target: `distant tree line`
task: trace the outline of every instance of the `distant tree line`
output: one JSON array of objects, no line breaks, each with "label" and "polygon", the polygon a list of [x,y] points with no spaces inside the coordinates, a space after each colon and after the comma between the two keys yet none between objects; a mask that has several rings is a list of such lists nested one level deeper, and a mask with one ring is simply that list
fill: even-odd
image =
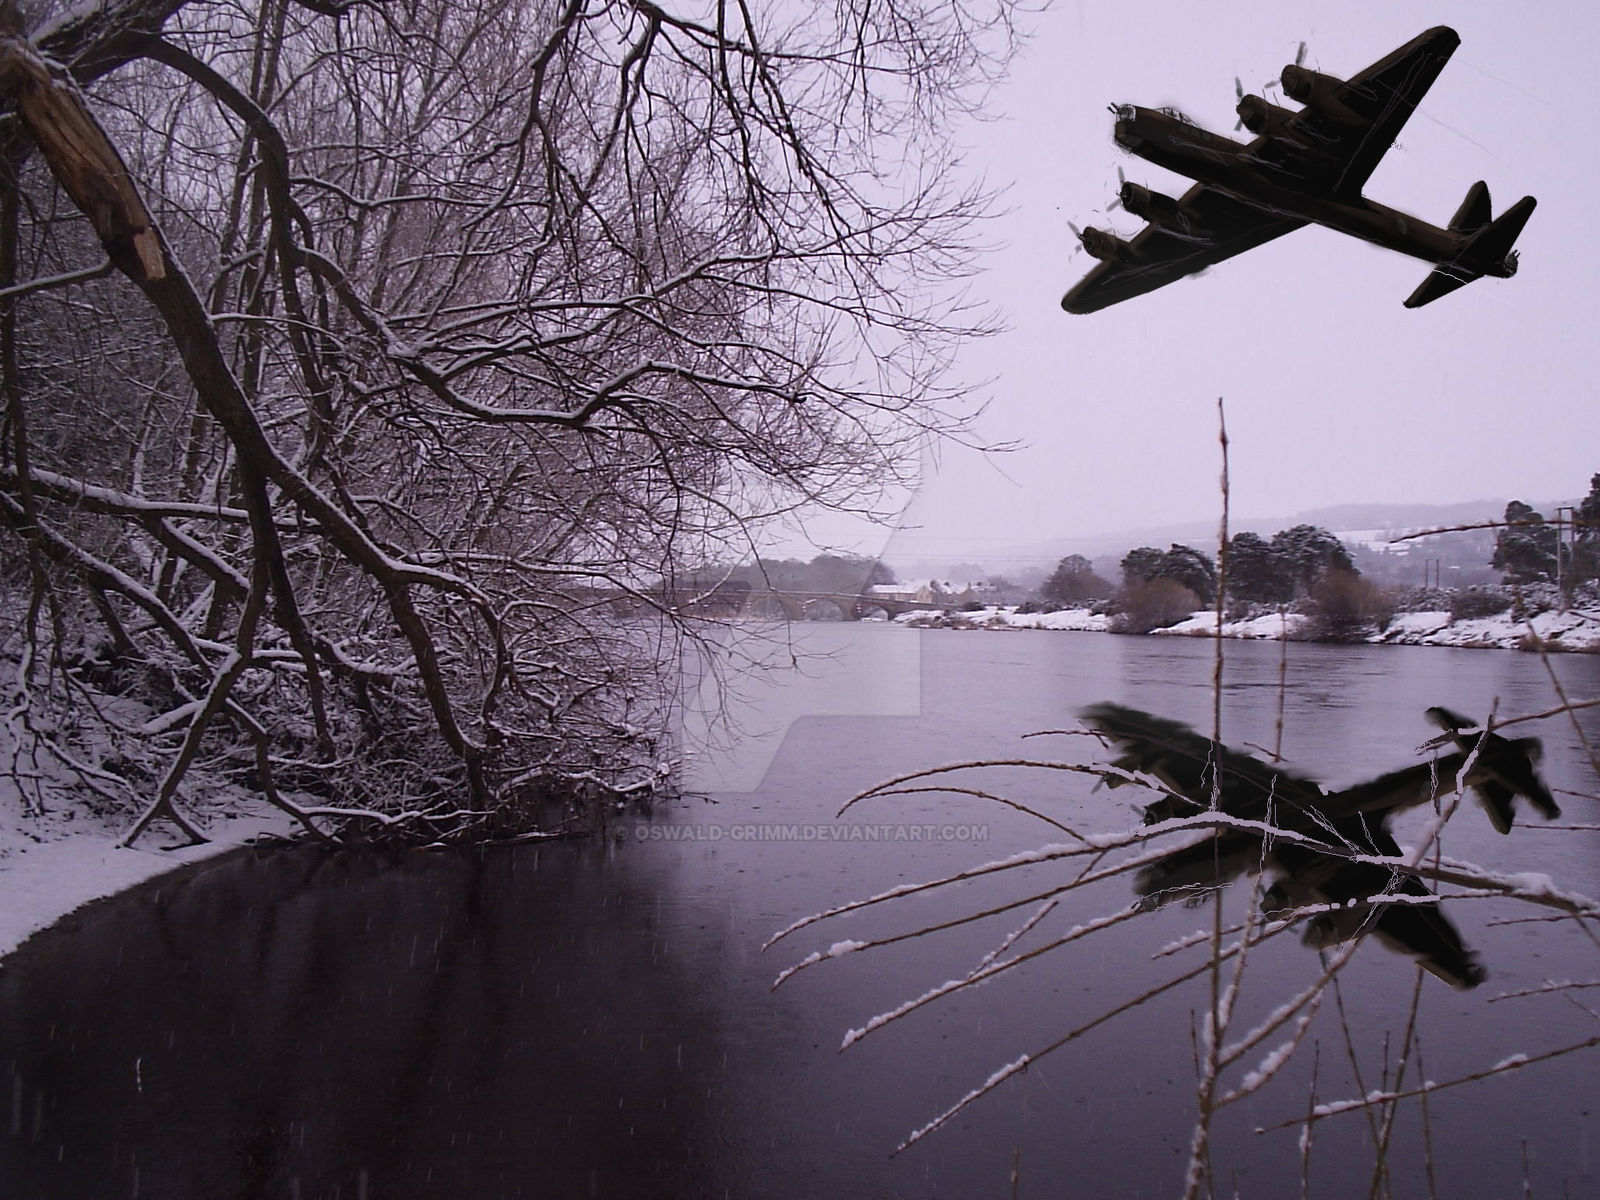
[{"label": "distant tree line", "polygon": [[1079,605],[1108,598],[1113,592],[1113,586],[1094,570],[1089,559],[1079,554],[1072,554],[1061,559],[1053,572],[1040,587],[1040,596],[1046,601],[1064,606]]},{"label": "distant tree line", "polygon": [[1237,601],[1283,603],[1307,595],[1332,571],[1354,576],[1359,574],[1345,546],[1327,529],[1307,524],[1300,524],[1274,534],[1270,541],[1250,532],[1237,533],[1229,542],[1229,595]]},{"label": "distant tree line", "polygon": [[1567,589],[1600,577],[1600,472],[1592,476],[1589,494],[1572,511],[1571,536],[1563,542],[1560,525],[1551,521],[1520,500],[1509,501],[1504,514],[1504,526],[1498,533],[1490,565],[1502,572],[1503,583],[1514,585],[1560,581]]},{"label": "distant tree line", "polygon": [[[1326,528],[1300,523],[1268,537],[1243,531],[1228,540],[1226,592],[1230,609],[1253,605],[1284,605],[1313,618],[1309,636],[1333,640],[1361,635],[1386,623],[1395,608],[1413,603],[1419,598],[1386,593],[1360,572],[1348,547]],[[1136,633],[1170,625],[1215,602],[1219,583],[1217,563],[1210,555],[1191,546],[1173,542],[1166,550],[1144,545],[1128,551],[1120,561],[1121,586],[1109,582],[1081,553],[1063,557],[1038,591],[1042,603],[1059,607],[1093,606],[1114,616],[1114,628]],[[1600,473],[1595,473],[1585,499],[1549,520],[1520,499],[1507,504],[1490,561],[1507,585],[1560,584],[1565,595],[1600,580]],[[1489,615],[1512,603],[1512,595],[1493,588],[1464,592],[1448,601],[1454,615]],[[1443,600],[1435,594],[1426,598],[1436,606]]]},{"label": "distant tree line", "polygon": [[752,589],[770,589],[784,592],[859,595],[872,586],[896,583],[895,572],[880,560],[858,556],[820,553],[808,562],[796,558],[768,559],[757,558],[754,562],[717,572],[717,576],[731,581],[748,583]]},{"label": "distant tree line", "polygon": [[1214,562],[1205,553],[1187,545],[1173,543],[1166,552],[1150,547],[1139,547],[1128,552],[1121,562],[1124,590],[1165,580],[1185,588],[1202,604],[1211,603],[1215,598],[1217,574]]},{"label": "distant tree line", "polygon": [[[1097,572],[1082,554],[1063,557],[1039,591],[1044,602],[1065,605],[1101,602],[1117,613],[1120,626],[1134,632],[1170,624],[1215,601],[1219,581],[1217,564],[1210,555],[1191,546],[1174,542],[1165,550],[1145,545],[1129,551],[1120,562],[1122,582],[1118,589]],[[1228,543],[1228,597],[1231,602],[1281,604],[1307,598],[1342,613],[1362,614],[1372,607],[1371,588],[1360,576],[1345,546],[1328,529],[1301,523],[1267,538],[1252,532],[1237,533]]]},{"label": "distant tree line", "polygon": [[1522,501],[1512,500],[1506,507],[1504,517],[1506,524],[1497,537],[1491,565],[1503,572],[1503,581],[1509,584],[1522,584],[1555,580],[1558,575],[1564,550],[1560,545],[1558,526],[1546,522],[1544,516]]}]

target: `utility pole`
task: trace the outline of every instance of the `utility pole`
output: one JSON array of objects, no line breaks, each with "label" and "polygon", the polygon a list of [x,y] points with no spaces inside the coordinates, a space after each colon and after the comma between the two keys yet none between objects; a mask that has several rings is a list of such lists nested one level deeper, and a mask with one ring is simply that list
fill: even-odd
[{"label": "utility pole", "polygon": [[[1564,541],[1562,531],[1565,525],[1575,521],[1575,506],[1555,506],[1554,513],[1557,534],[1556,575],[1560,611],[1565,611],[1567,604],[1563,577]],[[1569,513],[1568,522],[1562,522],[1562,512]]]}]

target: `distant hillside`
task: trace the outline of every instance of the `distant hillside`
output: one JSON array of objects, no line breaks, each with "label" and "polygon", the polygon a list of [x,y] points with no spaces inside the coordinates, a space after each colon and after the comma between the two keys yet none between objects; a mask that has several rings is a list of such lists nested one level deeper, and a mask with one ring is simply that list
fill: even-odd
[{"label": "distant hillside", "polygon": [[1429,505],[1405,504],[1347,504],[1311,510],[1297,514],[1291,522],[1317,525],[1331,530],[1414,529],[1458,525],[1499,519],[1503,516],[1507,501],[1500,499]]},{"label": "distant hillside", "polygon": [[[973,576],[1003,574],[1015,579],[1031,569],[1047,569],[1067,554],[1081,554],[1094,560],[1099,570],[1104,562],[1115,562],[1132,547],[1146,545],[1164,547],[1177,541],[1214,553],[1218,528],[1217,517],[1065,538],[1005,538],[1002,543],[971,543],[951,554],[950,563],[929,561],[905,562],[891,552],[888,557],[894,569],[904,572],[914,565],[921,574],[948,572],[951,563],[959,563]],[[1264,517],[1236,516],[1230,522],[1231,532],[1251,531],[1267,536],[1298,524],[1314,524],[1338,534],[1358,535],[1347,540],[1362,541],[1376,532],[1389,534],[1499,520],[1504,514],[1506,499],[1484,499],[1446,504],[1352,503],[1303,511],[1290,516]],[[1458,545],[1430,540],[1428,556],[1455,559],[1463,566],[1484,554],[1476,542]],[[1578,504],[1578,499],[1527,501],[1538,511],[1550,516],[1558,505]],[[1492,546],[1492,533],[1480,535]]]},{"label": "distant hillside", "polygon": [[[1236,518],[1229,523],[1232,532],[1251,531],[1269,535],[1298,524],[1311,524],[1336,532],[1381,530],[1408,531],[1500,520],[1508,502],[1504,499],[1485,499],[1445,504],[1353,503],[1302,511],[1291,516]],[[1173,541],[1215,545],[1218,522],[1214,519],[1124,531],[1092,539],[1099,547],[1111,542],[1124,542],[1130,548],[1136,545],[1165,545]],[[1549,516],[1557,507],[1579,503],[1574,499],[1528,501],[1536,510]]]}]

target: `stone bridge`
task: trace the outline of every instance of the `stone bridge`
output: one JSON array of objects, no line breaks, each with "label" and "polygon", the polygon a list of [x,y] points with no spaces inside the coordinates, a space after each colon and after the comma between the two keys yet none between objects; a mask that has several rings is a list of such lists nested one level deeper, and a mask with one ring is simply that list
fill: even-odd
[{"label": "stone bridge", "polygon": [[713,617],[801,621],[813,620],[850,621],[877,616],[892,618],[910,611],[941,611],[951,605],[891,598],[854,592],[798,591],[736,586],[730,583],[717,586],[704,593],[678,598],[675,606],[686,612]]},{"label": "stone bridge", "polygon": [[951,607],[953,602],[925,602],[852,592],[785,590],[751,586],[740,581],[727,581],[701,589],[680,588],[667,592],[627,593],[619,589],[599,588],[586,590],[585,594],[630,605],[661,603],[684,614],[719,619],[785,620],[792,621],[853,621],[871,617],[892,618],[911,611],[942,611]]}]

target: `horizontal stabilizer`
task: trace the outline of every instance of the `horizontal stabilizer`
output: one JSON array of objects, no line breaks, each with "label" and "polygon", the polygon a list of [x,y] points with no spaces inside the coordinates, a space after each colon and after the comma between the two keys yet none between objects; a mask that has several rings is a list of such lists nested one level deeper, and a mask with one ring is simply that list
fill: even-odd
[{"label": "horizontal stabilizer", "polygon": [[[1487,274],[1499,278],[1508,278],[1516,272],[1517,261],[1513,246],[1536,206],[1535,197],[1525,196],[1509,208],[1499,217],[1475,232],[1460,229],[1466,236],[1460,250],[1451,260],[1439,263],[1434,270],[1404,303],[1407,308],[1421,307]],[[1471,188],[1451,224],[1454,230],[1459,222],[1472,219],[1480,206],[1486,209],[1489,202],[1487,188],[1481,181]]]},{"label": "horizontal stabilizer", "polygon": [[1424,281],[1404,302],[1406,308],[1418,308],[1454,291],[1482,276],[1467,271],[1455,264],[1442,264],[1434,269]]}]

